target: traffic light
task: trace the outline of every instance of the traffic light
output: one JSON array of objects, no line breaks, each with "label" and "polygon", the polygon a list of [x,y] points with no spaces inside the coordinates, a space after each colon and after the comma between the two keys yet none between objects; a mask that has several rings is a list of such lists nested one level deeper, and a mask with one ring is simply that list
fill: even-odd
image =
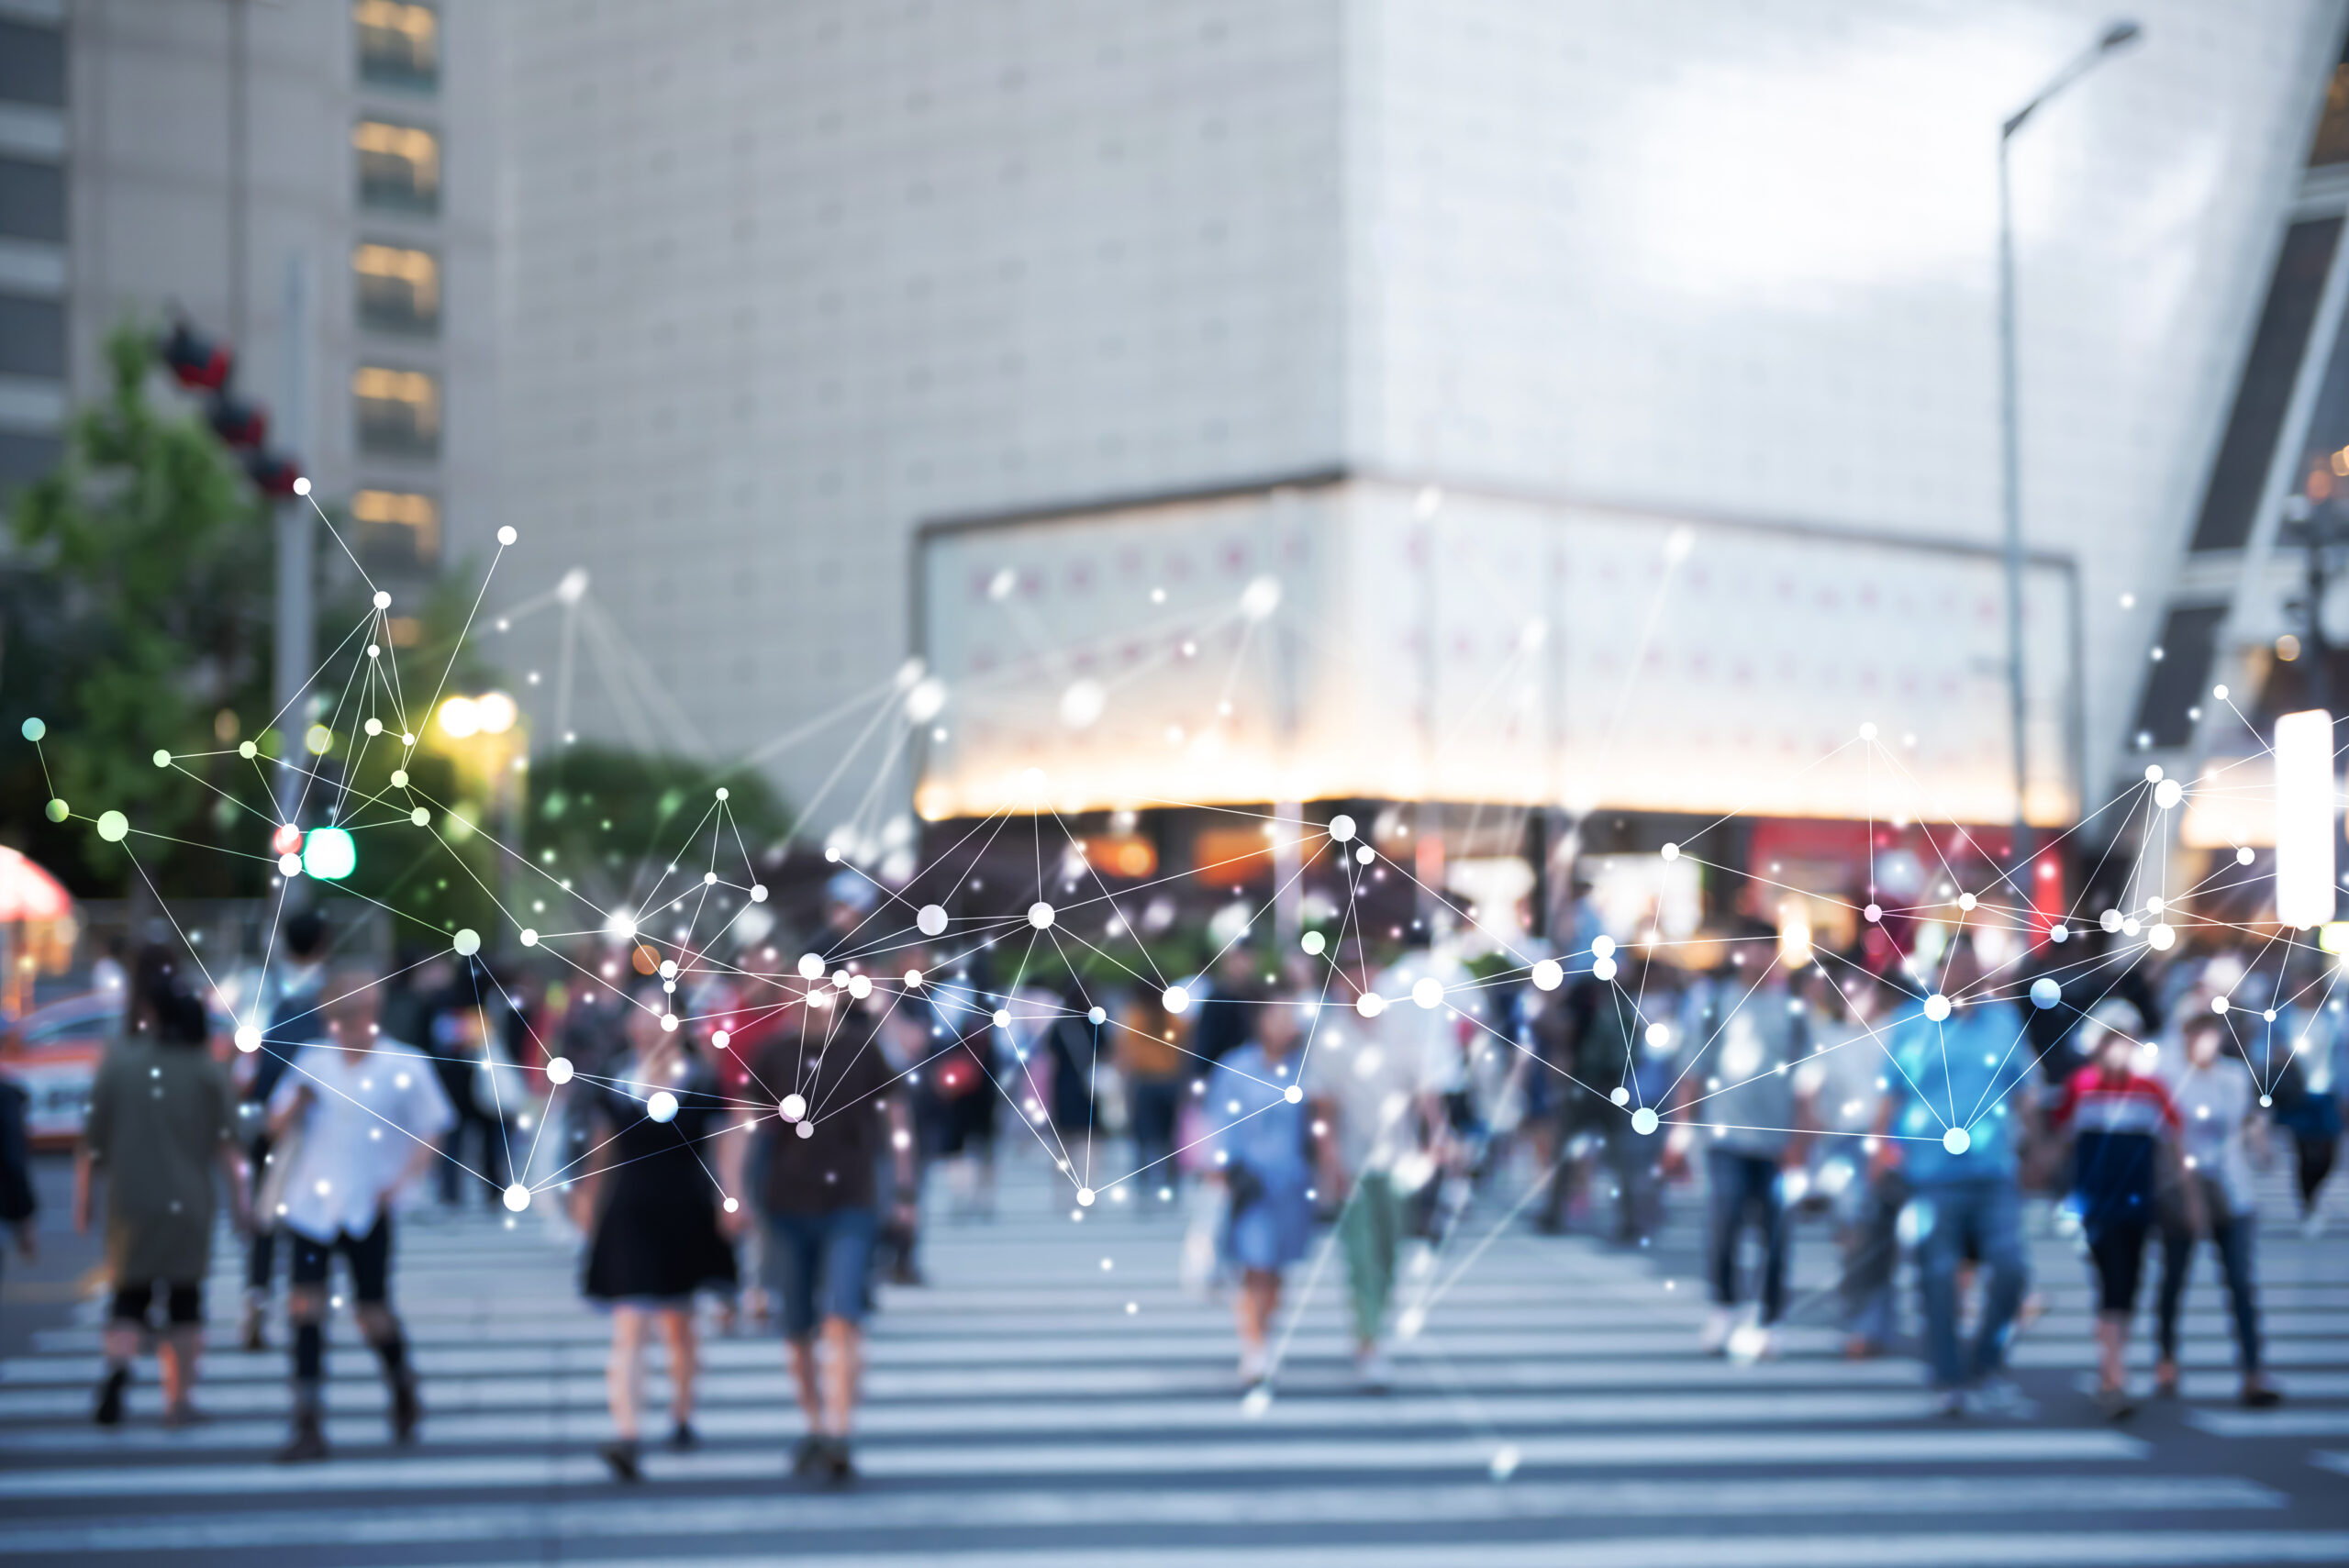
[{"label": "traffic light", "polygon": [[226,385],[233,371],[235,358],[227,346],[196,332],[188,322],[177,320],[161,346],[161,356],[181,386],[217,392]]},{"label": "traffic light", "polygon": [[259,490],[274,501],[295,497],[301,472],[295,460],[266,450],[270,424],[266,408],[258,401],[239,395],[232,388],[236,359],[231,346],[199,331],[184,319],[178,319],[156,345],[156,353],[183,388],[207,393],[206,422],[224,444],[240,456],[243,469]]},{"label": "traffic light", "polygon": [[268,428],[267,413],[258,403],[222,391],[215,395],[207,408],[207,421],[223,442],[232,448],[256,450],[265,444]]}]

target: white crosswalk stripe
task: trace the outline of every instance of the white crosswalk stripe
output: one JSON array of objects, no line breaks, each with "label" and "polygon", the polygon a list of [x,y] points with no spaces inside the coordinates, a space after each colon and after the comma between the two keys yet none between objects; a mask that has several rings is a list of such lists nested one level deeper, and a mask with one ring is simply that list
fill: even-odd
[{"label": "white crosswalk stripe", "polygon": [[[2277,1467],[2349,1469],[2349,1261],[2338,1246],[2275,1244],[2263,1256],[2269,1351],[2294,1400],[2278,1412],[2232,1408],[2232,1347],[2212,1282],[2198,1282],[2185,1340],[2189,1427],[2240,1464],[2175,1466],[2156,1432],[2098,1423],[2082,1399],[2032,1420],[1943,1420],[1912,1362],[1843,1362],[1820,1315],[1787,1331],[1780,1358],[1745,1366],[1697,1354],[1702,1285],[1657,1263],[1690,1241],[1689,1204],[1650,1257],[1505,1230],[1398,1353],[1395,1391],[1374,1396],[1353,1387],[1341,1271],[1334,1261],[1302,1305],[1274,1399],[1253,1412],[1239,1399],[1226,1311],[1174,1289],[1173,1219],[1106,1210],[1074,1225],[1031,1178],[1008,1180],[996,1221],[931,1226],[928,1288],[886,1291],[874,1329],[854,1488],[813,1490],[783,1473],[799,1423],[776,1343],[749,1335],[707,1342],[697,1452],[649,1451],[643,1486],[612,1484],[594,1451],[603,1438],[603,1321],[574,1295],[570,1245],[532,1214],[512,1228],[474,1217],[404,1227],[395,1286],[425,1381],[426,1430],[414,1449],[389,1446],[373,1361],[339,1323],[328,1398],[332,1462],[289,1471],[267,1460],[284,1426],[284,1356],[234,1351],[216,1321],[198,1427],[163,1430],[148,1369],[119,1431],[87,1424],[97,1367],[95,1318],[38,1335],[33,1351],[0,1365],[0,1559],[99,1561],[170,1551],[177,1561],[395,1563],[775,1562],[1005,1568],[1478,1563],[1773,1568],[1796,1564],[2219,1564],[2349,1562],[2349,1519],[2310,1520]],[[2018,1347],[2017,1364],[2069,1393],[2091,1354],[2068,1244],[2043,1239],[2037,1262],[2054,1307]],[[1829,1284],[1831,1261],[1807,1240],[1798,1294]],[[1450,1275],[1442,1262],[1403,1286],[1406,1296]],[[235,1298],[225,1256],[212,1300]]]}]

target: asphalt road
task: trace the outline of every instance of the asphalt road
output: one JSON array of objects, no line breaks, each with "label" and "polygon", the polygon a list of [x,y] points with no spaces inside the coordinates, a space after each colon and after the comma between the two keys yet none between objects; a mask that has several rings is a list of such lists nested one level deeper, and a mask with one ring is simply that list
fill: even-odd
[{"label": "asphalt road", "polygon": [[932,1222],[926,1289],[888,1291],[875,1325],[858,1485],[827,1492],[785,1475],[798,1424],[774,1340],[751,1334],[711,1343],[696,1453],[651,1452],[643,1485],[619,1487],[601,1469],[603,1323],[574,1294],[572,1243],[540,1206],[511,1225],[478,1210],[405,1226],[396,1289],[425,1376],[426,1430],[415,1449],[388,1446],[373,1363],[340,1320],[330,1363],[332,1462],[293,1471],[269,1462],[285,1411],[283,1356],[228,1350],[236,1291],[225,1247],[210,1298],[216,1322],[198,1429],[164,1431],[150,1362],[119,1431],[89,1424],[98,1305],[78,1298],[91,1249],[67,1235],[54,1168],[44,1262],[8,1270],[0,1347],[0,1560],[371,1564],[737,1562],[1058,1568],[1063,1564],[2207,1564],[2349,1562],[2349,1222],[2315,1243],[2277,1220],[2261,1238],[2269,1346],[2290,1402],[2277,1412],[2238,1411],[2221,1300],[2206,1265],[2192,1299],[2187,1397],[2114,1428],[2092,1409],[2085,1275],[2068,1243],[2042,1238],[2037,1266],[2055,1307],[2018,1347],[2034,1420],[1938,1418],[1911,1362],[1844,1362],[1826,1318],[1832,1257],[1822,1231],[1805,1230],[1798,1251],[1798,1318],[1778,1360],[1741,1366],[1698,1353],[1697,1195],[1674,1194],[1675,1223],[1649,1253],[1524,1234],[1491,1200],[1403,1288],[1425,1326],[1397,1351],[1398,1385],[1382,1396],[1352,1386],[1338,1256],[1299,1268],[1297,1320],[1274,1399],[1254,1408],[1239,1397],[1225,1312],[1176,1289],[1177,1218],[1105,1203],[1076,1222],[1037,1163],[1013,1170],[994,1221]]}]

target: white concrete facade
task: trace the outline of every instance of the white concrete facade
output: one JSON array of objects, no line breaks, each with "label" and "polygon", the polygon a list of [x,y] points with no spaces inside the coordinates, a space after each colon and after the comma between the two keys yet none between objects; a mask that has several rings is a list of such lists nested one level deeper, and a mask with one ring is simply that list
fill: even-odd
[{"label": "white concrete facade", "polygon": [[[682,0],[661,7],[548,1],[502,8],[508,88],[504,517],[529,535],[502,594],[519,601],[584,565],[599,603],[714,754],[742,752],[887,678],[908,650],[909,543],[924,520],[1348,469],[1400,483],[1915,540],[1993,544],[1998,536],[1993,180],[1998,121],[2110,19],[2081,3],[1564,6],[1536,0],[1201,0],[1141,7],[1040,0],[880,7],[842,1]],[[2016,142],[2026,535],[2077,564],[2086,753],[2101,769],[2133,702],[2158,589],[2188,528],[2339,38],[2339,0],[2153,1],[2133,10],[2147,36],[2046,110]],[[775,759],[787,788],[805,792],[829,761],[819,744]],[[581,697],[578,728],[617,733],[621,720]]]}]

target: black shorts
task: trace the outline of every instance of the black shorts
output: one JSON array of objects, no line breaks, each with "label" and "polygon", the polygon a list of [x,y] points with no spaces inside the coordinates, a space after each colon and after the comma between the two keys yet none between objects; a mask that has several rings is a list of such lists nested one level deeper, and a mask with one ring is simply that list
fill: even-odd
[{"label": "black shorts", "polygon": [[2089,1236],[2089,1250],[2099,1290],[2099,1310],[2107,1313],[2132,1313],[2141,1282],[2149,1229],[2146,1221],[2135,1218],[2106,1221]]},{"label": "black shorts", "polygon": [[[128,1322],[145,1326],[150,1323],[157,1282],[118,1285],[114,1295],[110,1316],[114,1322]],[[164,1284],[167,1322],[174,1327],[202,1324],[202,1282]]]},{"label": "black shorts", "polygon": [[287,1231],[294,1247],[289,1281],[294,1287],[322,1286],[328,1282],[331,1254],[340,1251],[346,1258],[351,1277],[353,1296],[359,1305],[383,1305],[387,1301],[392,1222],[386,1214],[364,1236],[355,1237],[345,1231],[328,1241],[317,1240],[298,1232]]}]

